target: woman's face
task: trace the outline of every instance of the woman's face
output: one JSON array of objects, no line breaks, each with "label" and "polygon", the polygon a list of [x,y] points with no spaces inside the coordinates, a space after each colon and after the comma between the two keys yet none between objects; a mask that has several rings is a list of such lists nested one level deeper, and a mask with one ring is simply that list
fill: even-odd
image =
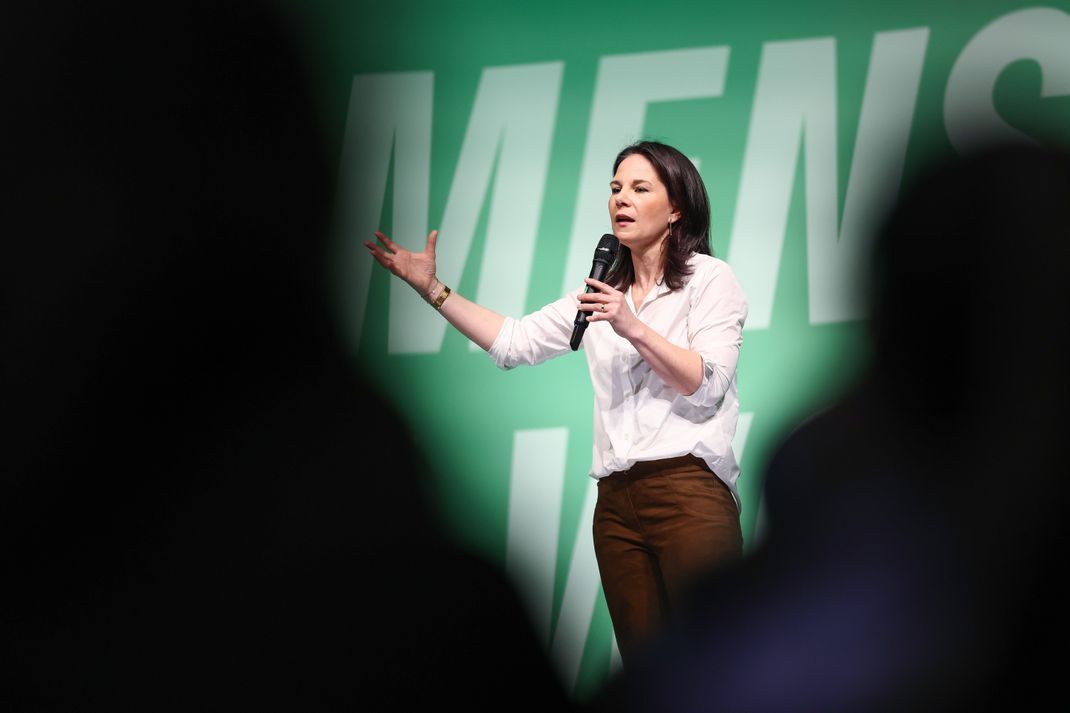
[{"label": "woman's face", "polygon": [[634,251],[641,251],[660,244],[668,234],[668,223],[678,221],[681,215],[670,203],[666,187],[660,180],[653,165],[642,155],[633,154],[626,157],[620,164],[610,184],[609,212],[614,233],[622,243]]}]

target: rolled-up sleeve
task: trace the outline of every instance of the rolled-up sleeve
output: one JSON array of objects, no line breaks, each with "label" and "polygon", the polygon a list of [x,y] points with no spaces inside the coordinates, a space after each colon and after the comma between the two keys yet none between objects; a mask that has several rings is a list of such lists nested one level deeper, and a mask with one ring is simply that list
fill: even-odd
[{"label": "rolled-up sleeve", "polygon": [[569,343],[571,337],[579,289],[531,314],[525,316],[519,320],[507,317],[495,340],[488,351],[490,357],[500,369],[511,369],[520,364],[533,365],[571,351]]},{"label": "rolled-up sleeve", "polygon": [[745,296],[731,268],[725,263],[719,261],[702,275],[697,275],[688,315],[688,334],[689,348],[700,354],[703,364],[703,381],[696,391],[683,397],[689,402],[701,407],[719,406],[734,382],[742,339],[742,332],[748,310]]}]

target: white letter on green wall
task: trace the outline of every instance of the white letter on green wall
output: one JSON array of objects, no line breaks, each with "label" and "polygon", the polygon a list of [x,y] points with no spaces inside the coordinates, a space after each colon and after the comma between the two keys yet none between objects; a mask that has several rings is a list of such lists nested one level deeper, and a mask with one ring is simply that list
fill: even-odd
[{"label": "white letter on green wall", "polygon": [[355,76],[352,83],[339,175],[339,238],[336,280],[341,297],[343,313],[354,350],[359,344],[367,302],[372,260],[362,241],[374,239],[372,232],[379,227],[390,164],[391,148],[394,147],[394,174],[393,237],[402,238],[410,248],[427,227],[432,105],[432,75],[429,71]]},{"label": "white letter on green wall", "polygon": [[806,218],[810,323],[823,323],[862,318],[864,309],[855,296],[855,278],[868,229],[864,218],[898,189],[929,30],[923,28],[875,35],[847,191],[842,231],[838,226],[836,49],[833,37],[767,43],[763,48],[734,220],[729,260],[749,297],[748,330],[769,327],[790,201],[801,142],[805,147]]},{"label": "white letter on green wall", "polygon": [[1004,15],[980,30],[963,49],[952,68],[947,85],[944,104],[944,120],[949,139],[958,151],[965,152],[978,142],[1003,139],[1028,140],[1026,136],[1002,121],[993,103],[993,91],[999,75],[1011,63],[1022,60],[1032,60],[1038,63],[1042,71],[1041,97],[1070,96],[1070,14],[1051,8],[1031,8]]},{"label": "white letter on green wall", "polygon": [[568,428],[549,428],[545,429],[517,430],[514,435],[509,497],[506,550],[506,567],[526,602],[536,632],[548,649],[552,628],[553,596],[564,483]]},{"label": "white letter on green wall", "polygon": [[[484,69],[442,220],[437,274],[447,285],[456,286],[460,281],[497,156],[497,165],[479,282],[474,301],[505,315],[523,315],[545,185],[563,67],[561,62]],[[447,324],[405,285],[396,281],[394,291],[400,307],[402,298],[410,297],[406,310],[391,309],[390,352],[437,352],[440,348]]]},{"label": "white letter on green wall", "polygon": [[[496,161],[497,165],[480,278],[475,299],[489,308],[508,314],[522,315],[543,196],[563,64],[557,63],[486,68],[482,74],[441,223],[438,276],[453,287],[459,284]],[[432,78],[430,73],[393,74],[354,77],[342,157],[341,181],[343,274],[339,277],[345,293],[346,315],[358,343],[367,299],[371,260],[362,244],[378,226],[389,167],[390,146],[394,146],[393,240],[408,249],[422,250],[428,230]],[[391,279],[388,348],[389,353],[433,353],[440,350],[447,324],[403,282]]]}]

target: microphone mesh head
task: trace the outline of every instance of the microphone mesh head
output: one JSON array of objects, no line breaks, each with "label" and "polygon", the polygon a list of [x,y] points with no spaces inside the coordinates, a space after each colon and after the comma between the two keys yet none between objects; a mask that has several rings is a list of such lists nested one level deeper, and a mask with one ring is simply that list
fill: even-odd
[{"label": "microphone mesh head", "polygon": [[604,234],[601,238],[595,251],[594,260],[612,263],[615,259],[619,250],[619,241],[617,237],[611,234]]}]

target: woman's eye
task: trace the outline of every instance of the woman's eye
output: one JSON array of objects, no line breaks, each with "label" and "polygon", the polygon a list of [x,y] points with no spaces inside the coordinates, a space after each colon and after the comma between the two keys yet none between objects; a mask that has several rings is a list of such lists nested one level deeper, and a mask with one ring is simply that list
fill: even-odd
[{"label": "woman's eye", "polygon": [[611,187],[611,193],[614,194],[619,193],[620,189],[619,187]]}]

